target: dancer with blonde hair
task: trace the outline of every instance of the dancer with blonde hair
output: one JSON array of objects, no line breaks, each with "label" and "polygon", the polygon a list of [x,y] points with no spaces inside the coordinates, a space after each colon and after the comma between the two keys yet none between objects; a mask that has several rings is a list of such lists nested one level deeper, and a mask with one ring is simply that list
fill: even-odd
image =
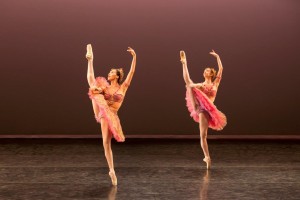
[{"label": "dancer with blonde hair", "polygon": [[203,160],[206,164],[209,170],[211,166],[211,159],[209,153],[207,139],[207,132],[209,127],[215,130],[222,130],[226,126],[227,122],[226,116],[215,107],[214,102],[217,92],[222,76],[223,68],[220,57],[217,53],[213,51],[209,53],[217,59],[218,67],[219,68],[218,72],[212,68],[205,68],[203,75],[205,80],[201,83],[194,83],[190,78],[189,72],[187,67],[187,63],[186,56],[184,51],[180,51],[180,56],[183,68],[183,77],[186,84],[187,91],[186,92],[186,98],[187,106],[191,116],[195,121],[199,123],[200,134],[201,142],[201,146],[205,157]]}]

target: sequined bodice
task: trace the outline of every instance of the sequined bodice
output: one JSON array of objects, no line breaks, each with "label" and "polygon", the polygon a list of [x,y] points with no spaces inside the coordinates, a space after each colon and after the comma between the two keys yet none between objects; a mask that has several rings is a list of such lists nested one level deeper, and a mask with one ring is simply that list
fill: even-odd
[{"label": "sequined bodice", "polygon": [[107,89],[103,91],[104,98],[107,102],[110,105],[114,104],[116,102],[120,103],[122,102],[124,97],[123,94],[116,93],[118,92],[120,88],[118,89],[112,94],[111,95]]},{"label": "sequined bodice", "polygon": [[121,94],[114,94],[112,95],[108,93],[104,93],[103,96],[104,94],[104,99],[107,100],[117,102],[121,102],[123,99],[123,95]]},{"label": "sequined bodice", "polygon": [[199,89],[204,93],[210,98],[215,98],[217,91],[217,90],[214,86],[214,84],[209,85],[205,84],[203,84],[203,86]]}]

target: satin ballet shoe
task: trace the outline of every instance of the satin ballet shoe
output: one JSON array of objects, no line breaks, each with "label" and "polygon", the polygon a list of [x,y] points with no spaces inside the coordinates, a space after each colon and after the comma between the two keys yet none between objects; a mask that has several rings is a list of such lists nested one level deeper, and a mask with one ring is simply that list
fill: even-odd
[{"label": "satin ballet shoe", "polygon": [[206,162],[207,168],[208,169],[212,168],[211,167],[211,161],[210,157],[206,157],[202,160],[205,162]]},{"label": "satin ballet shoe", "polygon": [[112,183],[112,185],[117,186],[117,178],[115,174],[115,172],[111,172],[113,171],[109,172],[109,175],[111,179]]}]

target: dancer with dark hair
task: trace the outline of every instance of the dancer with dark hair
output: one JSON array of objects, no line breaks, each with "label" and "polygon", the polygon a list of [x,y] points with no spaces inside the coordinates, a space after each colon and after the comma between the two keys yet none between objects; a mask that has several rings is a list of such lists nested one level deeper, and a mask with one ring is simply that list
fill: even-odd
[{"label": "dancer with dark hair", "polygon": [[183,68],[183,77],[187,87],[186,96],[187,106],[191,116],[195,121],[199,123],[200,134],[201,142],[201,146],[205,157],[203,160],[206,164],[209,170],[211,166],[211,159],[209,153],[207,141],[207,132],[209,127],[215,130],[222,130],[226,126],[227,122],[226,116],[221,112],[217,109],[213,102],[215,101],[216,95],[222,76],[223,68],[220,57],[217,53],[213,51],[209,53],[217,58],[218,68],[219,68],[218,73],[212,68],[205,68],[203,75],[205,80],[201,83],[194,83],[190,78],[187,66],[186,56],[184,51],[180,51],[180,56]]},{"label": "dancer with dark hair", "polygon": [[93,56],[92,47],[89,43],[87,46],[87,52],[86,57],[88,61],[88,66],[87,77],[88,83],[90,87],[89,92],[89,96],[92,101],[93,108],[96,120],[98,122],[101,124],[101,128],[103,141],[103,145],[107,162],[109,167],[109,175],[111,179],[113,185],[117,185],[117,178],[115,173],[113,159],[113,155],[111,147],[111,142],[112,136],[119,142],[124,142],[125,139],[117,112],[121,106],[125,96],[127,90],[129,86],[135,71],[136,61],[136,54],[134,50],[129,47],[127,51],[133,56],[131,67],[129,72],[124,82],[122,83],[124,73],[122,68],[115,69],[111,69],[109,73],[107,78],[110,83],[103,77],[99,77],[95,78],[94,74],[93,65]]}]

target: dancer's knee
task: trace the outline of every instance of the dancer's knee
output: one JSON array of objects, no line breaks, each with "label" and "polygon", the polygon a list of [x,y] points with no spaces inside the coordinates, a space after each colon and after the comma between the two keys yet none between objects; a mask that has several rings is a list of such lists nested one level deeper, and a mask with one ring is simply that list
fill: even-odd
[{"label": "dancer's knee", "polygon": [[207,134],[201,134],[201,141],[206,141],[207,139]]}]

